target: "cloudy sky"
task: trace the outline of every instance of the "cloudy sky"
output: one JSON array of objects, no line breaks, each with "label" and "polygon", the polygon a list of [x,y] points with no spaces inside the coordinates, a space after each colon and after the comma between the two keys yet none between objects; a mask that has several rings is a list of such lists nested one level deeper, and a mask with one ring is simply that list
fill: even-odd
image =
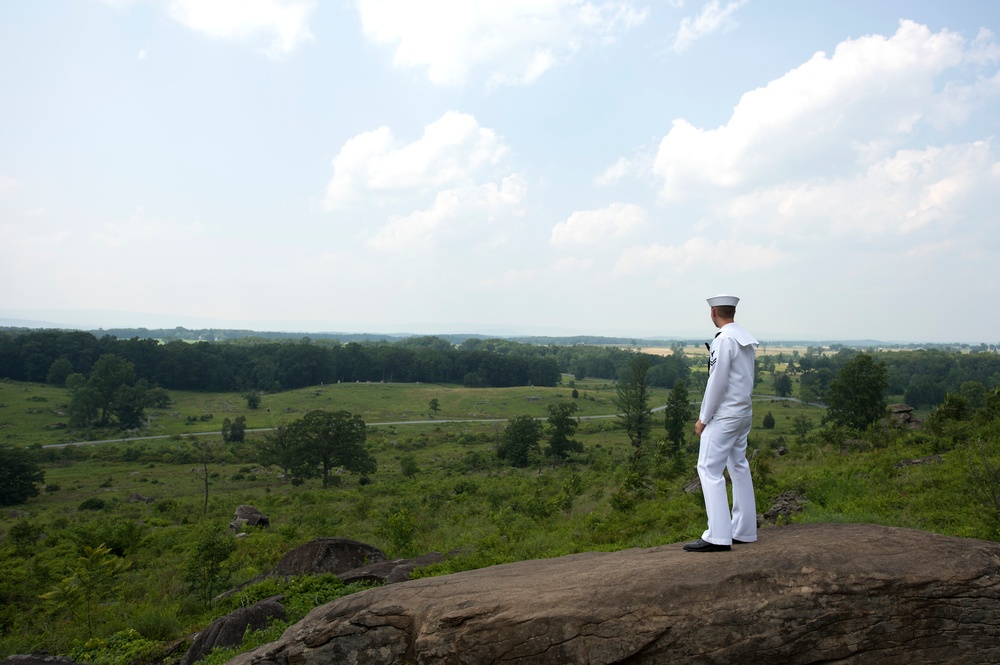
[{"label": "cloudy sky", "polygon": [[742,296],[738,320],[763,339],[1000,342],[1000,3],[988,1],[532,0],[0,0],[0,318],[86,326],[214,326],[266,330],[692,337],[712,333],[704,298],[722,292]]}]

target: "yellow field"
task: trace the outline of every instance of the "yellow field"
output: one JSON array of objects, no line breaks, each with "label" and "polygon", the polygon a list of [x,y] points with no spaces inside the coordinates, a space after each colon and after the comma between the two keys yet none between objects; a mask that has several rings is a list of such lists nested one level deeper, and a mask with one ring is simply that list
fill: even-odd
[{"label": "yellow field", "polygon": [[[796,351],[801,355],[805,355],[807,348],[806,346],[796,346],[788,347],[765,345],[762,344],[758,349],[757,356],[768,355],[777,355],[781,353],[789,355]],[[684,347],[684,353],[689,356],[706,356],[708,352],[707,348],[703,345],[688,345]],[[669,347],[645,347],[640,349],[641,352],[653,355],[668,356],[672,354],[672,349]]]}]

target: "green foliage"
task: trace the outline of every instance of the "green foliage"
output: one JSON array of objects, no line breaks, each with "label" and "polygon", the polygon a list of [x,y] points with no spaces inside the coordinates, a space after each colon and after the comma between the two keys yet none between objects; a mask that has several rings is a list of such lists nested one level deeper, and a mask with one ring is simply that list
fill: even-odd
[{"label": "green foliage", "polygon": [[89,640],[81,647],[71,651],[70,655],[75,661],[95,665],[133,665],[137,663],[147,663],[156,661],[163,656],[163,645],[158,641],[146,638],[137,631],[131,628],[116,633],[106,638],[93,638]]},{"label": "green foliage", "polygon": [[417,523],[410,511],[406,508],[402,507],[385,515],[379,533],[389,541],[392,554],[397,557],[410,556],[416,554],[413,547],[414,539],[417,529]]},{"label": "green foliage", "polygon": [[504,429],[498,453],[499,458],[517,467],[525,467],[530,463],[532,454],[540,454],[539,444],[542,434],[542,424],[537,420],[529,416],[518,416],[509,420],[507,427]]},{"label": "green foliage", "polygon": [[60,581],[55,588],[41,596],[58,610],[67,612],[76,618],[85,619],[89,636],[93,636],[95,616],[102,602],[116,596],[120,595],[125,586],[121,576],[129,566],[127,562],[113,554],[109,548],[102,545],[95,547],[84,547],[82,556],[77,558],[71,574]]},{"label": "green foliage", "polygon": [[[343,483],[323,490],[283,482],[279,470],[259,468],[253,459],[265,438],[248,431],[247,444],[220,445],[218,435],[201,437],[208,446],[212,495],[203,506],[200,452],[186,436],[136,442],[40,449],[36,454],[49,483],[63,489],[29,499],[29,516],[0,527],[0,656],[46,649],[64,655],[87,642],[85,620],[38,598],[69,576],[82,548],[102,545],[132,567],[121,576],[126,592],[97,604],[92,636],[107,639],[128,625],[148,639],[172,642],[193,633],[233,607],[285,591],[285,581],[275,580],[245,588],[209,608],[198,586],[185,581],[206,528],[224,537],[235,506],[249,502],[271,517],[272,526],[236,540],[221,564],[219,592],[270,570],[289,549],[310,539],[335,534],[367,542],[391,553],[462,552],[417,574],[428,575],[577,552],[655,546],[696,537],[705,526],[700,496],[684,493],[681,487],[694,478],[694,456],[670,457],[667,443],[650,439],[639,460],[614,415],[611,381],[580,379],[577,416],[605,416],[583,422],[573,436],[584,448],[561,463],[528,454],[530,469],[501,465],[496,457],[505,432],[500,424],[436,422],[368,428],[365,446],[383,472],[366,484],[343,474]],[[805,510],[791,521],[870,521],[974,538],[994,537],[985,498],[971,492],[970,441],[982,440],[987,449],[979,472],[996,463],[995,431],[986,390],[978,407],[971,406],[937,432],[872,428],[862,436],[830,425],[817,427],[824,410],[786,400],[769,403],[776,421],[773,431],[754,428],[754,445],[762,449],[751,462],[760,513],[771,507],[775,496],[793,488],[809,500]],[[535,421],[549,414],[548,405],[569,402],[569,388],[466,389],[455,386],[351,383],[269,395],[267,413],[246,412],[241,395],[174,392],[170,414],[151,414],[154,433],[196,432],[184,423],[188,415],[246,416],[256,429],[294,422],[310,411],[335,405],[374,422],[422,420],[432,396],[440,395],[454,413],[487,419],[523,416]],[[47,385],[0,383],[0,404],[23,404],[32,397],[31,408],[56,409],[68,401],[68,392]],[[0,407],[18,441],[49,443],[61,440],[44,428],[54,417]],[[802,416],[813,424],[807,443],[778,458],[768,451],[796,438],[795,424]],[[302,613],[331,594],[347,592],[338,588],[299,595]],[[272,641],[285,629],[278,625],[247,637],[244,645]],[[102,511],[73,511],[88,496],[105,501]],[[897,467],[897,463],[940,453],[940,462]],[[152,504],[125,502],[132,491],[154,497]],[[419,474],[402,476],[404,459],[419,466]],[[669,393],[651,391],[651,402],[665,403]]]},{"label": "green foliage", "polygon": [[211,527],[201,529],[198,539],[188,557],[188,561],[184,577],[184,581],[192,592],[198,595],[207,606],[211,606],[215,596],[226,588],[231,574],[231,565],[230,558],[236,549],[236,540],[233,535]]},{"label": "green foliage", "polygon": [[81,502],[77,508],[80,511],[97,511],[104,510],[106,503],[104,500],[97,497],[90,497]]},{"label": "green foliage", "polygon": [[762,426],[764,429],[773,430],[775,427],[776,422],[774,416],[769,410],[764,417],[762,422]]},{"label": "green foliage", "polygon": [[978,438],[971,442],[965,455],[968,468],[968,488],[970,493],[981,505],[983,512],[983,519],[993,540],[1000,540],[1000,439],[994,437],[990,439]]},{"label": "green foliage", "polygon": [[400,472],[404,477],[411,478],[417,474],[419,470],[419,466],[415,455],[411,453],[406,453],[400,456]]},{"label": "green foliage", "polygon": [[246,436],[246,418],[242,414],[236,417],[235,421],[231,421],[228,417],[224,419],[221,432],[223,441],[227,443],[241,443],[245,442]]},{"label": "green foliage", "polygon": [[259,392],[255,390],[252,390],[244,393],[244,396],[246,403],[248,409],[255,410],[259,408],[261,404],[261,396]]},{"label": "green foliage", "polygon": [[794,418],[792,425],[792,430],[796,435],[798,443],[803,444],[805,443],[809,434],[814,427],[814,423],[805,415],[799,415]]},{"label": "green foliage", "polygon": [[665,416],[665,427],[670,448],[670,452],[678,456],[685,446],[686,432],[690,426],[693,418],[693,409],[691,405],[686,383],[682,380],[678,380],[670,394],[664,410]]},{"label": "green foliage", "polygon": [[782,397],[786,397],[791,395],[793,386],[792,380],[787,372],[775,372],[773,382],[775,395]]},{"label": "green foliage", "polygon": [[833,423],[860,431],[864,430],[886,415],[886,391],[888,387],[888,373],[885,363],[875,361],[871,355],[860,353],[845,364],[830,385],[827,398],[828,410],[828,417]]},{"label": "green foliage", "polygon": [[40,467],[30,451],[13,447],[6,444],[0,444],[0,506],[10,506],[20,504],[39,494],[38,484],[44,483],[44,472]]},{"label": "green foliage", "polygon": [[640,449],[650,438],[653,417],[649,405],[650,394],[647,376],[650,365],[649,357],[644,354],[636,354],[629,359],[626,369],[618,381],[614,403],[619,412],[618,419],[634,447]]},{"label": "green foliage", "polygon": [[298,420],[288,425],[283,433],[284,441],[292,452],[290,458],[293,478],[300,479],[322,474],[324,488],[330,485],[330,472],[337,466],[352,472],[362,474],[373,473],[376,469],[375,459],[365,446],[367,435],[365,423],[360,416],[343,410],[332,412],[314,409]]},{"label": "green foliage", "polygon": [[73,371],[73,366],[71,361],[64,356],[53,361],[49,369],[46,379],[47,383],[58,386],[64,386],[67,378]]},{"label": "green foliage", "polygon": [[565,460],[570,452],[582,452],[583,448],[582,444],[573,438],[579,424],[579,420],[575,415],[579,409],[578,405],[573,402],[560,402],[547,405],[549,415],[547,422],[549,433],[549,444],[552,456]]}]

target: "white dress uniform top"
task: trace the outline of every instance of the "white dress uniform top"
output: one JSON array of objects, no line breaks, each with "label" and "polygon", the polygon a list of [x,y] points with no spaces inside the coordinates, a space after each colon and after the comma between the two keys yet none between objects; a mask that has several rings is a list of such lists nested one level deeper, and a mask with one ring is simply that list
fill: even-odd
[{"label": "white dress uniform top", "polygon": [[[750,469],[746,457],[747,439],[752,423],[751,397],[754,383],[755,350],[759,343],[751,334],[734,322],[723,326],[710,346],[709,376],[699,416],[705,427],[701,435],[698,466],[708,519],[708,527],[701,540],[717,545],[731,545],[734,539],[746,542],[757,541],[756,509]],[[728,467],[733,486],[733,506],[731,515],[723,470]]]}]

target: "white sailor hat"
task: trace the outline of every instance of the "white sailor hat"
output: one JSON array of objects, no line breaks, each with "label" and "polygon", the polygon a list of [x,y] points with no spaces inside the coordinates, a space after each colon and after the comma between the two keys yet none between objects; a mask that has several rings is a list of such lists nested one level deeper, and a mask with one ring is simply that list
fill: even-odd
[{"label": "white sailor hat", "polygon": [[736,306],[741,298],[735,296],[720,294],[706,299],[710,307],[722,306]]}]

